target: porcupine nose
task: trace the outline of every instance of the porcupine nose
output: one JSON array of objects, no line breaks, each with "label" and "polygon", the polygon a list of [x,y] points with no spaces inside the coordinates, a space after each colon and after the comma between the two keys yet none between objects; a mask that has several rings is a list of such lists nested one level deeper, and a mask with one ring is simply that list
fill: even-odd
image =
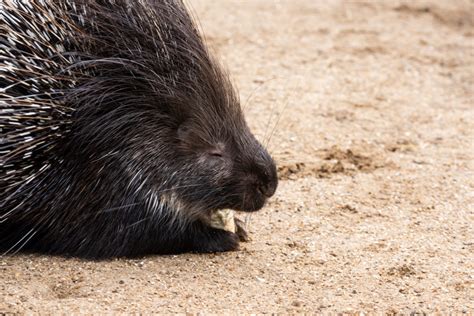
[{"label": "porcupine nose", "polygon": [[258,189],[261,194],[267,198],[268,198],[272,197],[275,193],[278,185],[278,179],[277,174],[276,167],[273,162],[272,162],[265,173],[265,176],[259,184]]},{"label": "porcupine nose", "polygon": [[269,198],[273,196],[275,192],[277,187],[276,182],[272,181],[269,181],[265,183],[261,183],[258,189],[261,194],[266,197]]}]

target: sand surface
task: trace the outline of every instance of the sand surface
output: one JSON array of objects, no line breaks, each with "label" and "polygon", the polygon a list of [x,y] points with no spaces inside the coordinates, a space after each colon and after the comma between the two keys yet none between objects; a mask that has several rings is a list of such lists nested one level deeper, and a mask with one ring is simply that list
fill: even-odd
[{"label": "sand surface", "polygon": [[191,1],[210,45],[228,67],[239,90],[250,126],[272,152],[279,165],[280,185],[277,194],[262,211],[252,216],[248,225],[253,241],[243,244],[240,252],[207,255],[151,256],[139,259],[95,262],[36,255],[20,255],[0,258],[0,312],[132,312],[375,312],[395,313],[430,312],[474,312],[474,23],[474,3],[470,1],[380,1],[201,0]]}]

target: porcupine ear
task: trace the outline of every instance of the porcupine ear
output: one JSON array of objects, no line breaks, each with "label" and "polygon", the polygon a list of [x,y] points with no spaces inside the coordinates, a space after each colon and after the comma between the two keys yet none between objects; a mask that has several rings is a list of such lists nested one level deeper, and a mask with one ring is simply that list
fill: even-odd
[{"label": "porcupine ear", "polygon": [[184,121],[179,124],[179,125],[176,132],[177,134],[177,138],[181,141],[183,141],[189,138],[191,134],[191,128],[188,121]]}]

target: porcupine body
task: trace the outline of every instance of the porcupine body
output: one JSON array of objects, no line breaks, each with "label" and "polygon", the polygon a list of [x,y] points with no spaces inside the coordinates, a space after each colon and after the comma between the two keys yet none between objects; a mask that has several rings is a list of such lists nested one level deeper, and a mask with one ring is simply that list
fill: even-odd
[{"label": "porcupine body", "polygon": [[211,227],[205,219],[214,211],[228,208],[247,212],[259,210],[275,191],[277,184],[276,169],[272,158],[250,132],[242,114],[238,99],[226,74],[210,55],[186,8],[180,0],[86,0],[74,1],[34,0],[28,1],[8,0],[0,4],[0,168],[0,247],[8,254],[21,249],[94,258],[140,255],[150,253],[177,253],[185,251],[212,252],[238,249],[239,234]]}]

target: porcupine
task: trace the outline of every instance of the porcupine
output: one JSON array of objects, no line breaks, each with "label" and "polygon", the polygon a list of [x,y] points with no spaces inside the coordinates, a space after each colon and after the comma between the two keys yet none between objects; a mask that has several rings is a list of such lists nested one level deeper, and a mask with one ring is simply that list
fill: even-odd
[{"label": "porcupine", "polygon": [[8,0],[0,5],[0,128],[1,180],[0,203],[0,245],[8,254],[22,249],[46,253],[95,258],[134,256],[153,253],[216,252],[239,249],[239,237],[246,234],[239,221],[236,233],[214,227],[209,222],[210,214],[223,209],[251,212],[261,209],[277,188],[276,166],[270,155],[252,134],[244,118],[237,95],[227,73],[209,52],[192,17],[181,0],[41,0]]}]

